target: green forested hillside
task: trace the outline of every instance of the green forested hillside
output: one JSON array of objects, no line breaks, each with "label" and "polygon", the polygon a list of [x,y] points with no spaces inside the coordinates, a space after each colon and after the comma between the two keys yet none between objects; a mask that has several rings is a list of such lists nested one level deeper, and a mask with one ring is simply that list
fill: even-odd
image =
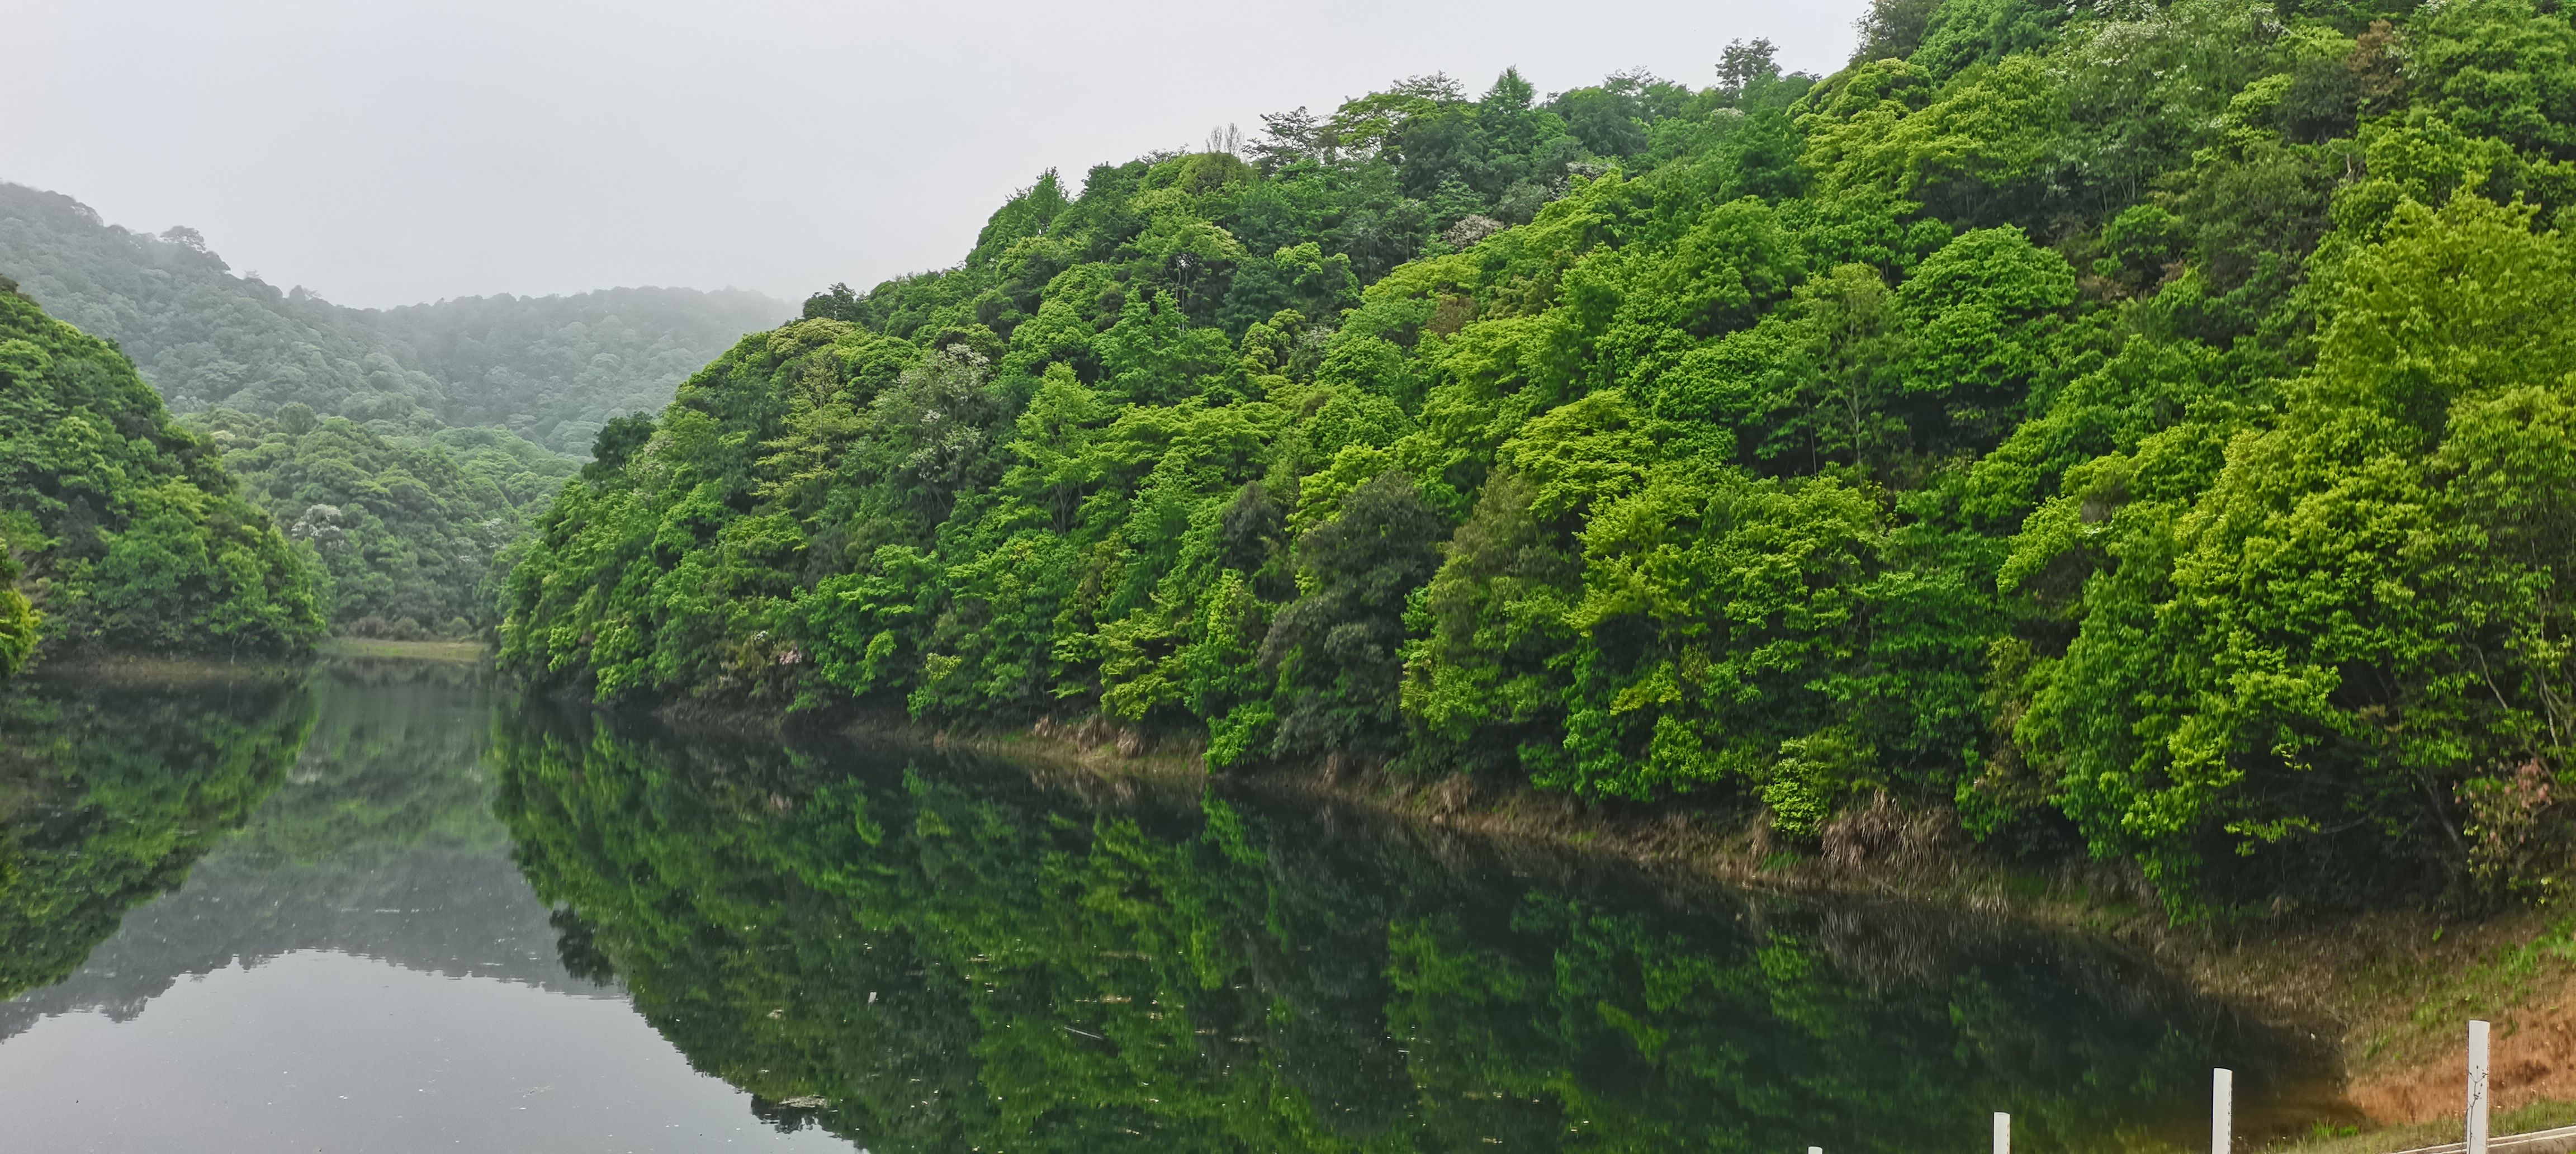
[{"label": "green forested hillside", "polygon": [[423,437],[387,437],[344,417],[319,418],[308,408],[292,401],[268,420],[221,408],[185,422],[208,438],[253,501],[269,509],[290,538],[310,542],[333,577],[333,618],[345,630],[371,635],[467,635],[489,617],[491,562],[525,529],[525,514],[539,510],[573,465],[522,440],[491,429],[442,429]]},{"label": "green forested hillside", "polygon": [[1312,115],[1274,116],[1258,144],[1095,167],[1075,190],[1051,174],[1001,208],[958,267],[809,300],[804,320],[744,341],[689,382],[657,422],[612,424],[507,583],[504,661],[609,698],[713,695],[807,708],[878,697],[937,720],[1083,716],[1204,739],[1212,767],[1344,757],[1424,774],[1485,773],[1587,798],[1761,808],[1784,845],[1813,844],[1860,798],[1953,808],[1970,833],[2006,848],[2134,861],[2180,913],[2432,894],[2493,898],[2548,889],[2568,833],[2556,796],[2576,682],[2568,604],[2576,517],[2576,245],[2557,225],[2576,198],[2576,29],[2566,11],[2516,0],[2276,5],[2214,0],[2067,7],[2014,0],[1887,0],[1865,21],[1863,54],[1834,77],[1779,76],[1761,44],[1730,48],[1705,89],[1632,76],[1542,100],[1512,72],[1478,95],[1434,76]]},{"label": "green forested hillside", "polygon": [[561,454],[584,455],[604,423],[622,414],[659,411],[681,382],[745,334],[776,324],[794,310],[757,292],[657,288],[614,288],[561,297],[470,297],[361,313],[368,328],[441,383],[439,414],[448,424],[504,428]]},{"label": "green forested hillside", "polygon": [[365,632],[457,632],[489,623],[489,562],[551,495],[608,420],[665,404],[677,382],[748,330],[774,322],[786,307],[756,293],[644,288],[541,298],[468,298],[383,311],[337,307],[299,288],[283,294],[254,276],[239,276],[191,230],[177,227],[156,237],[111,226],[73,198],[0,182],[0,272],[20,278],[24,291],[85,330],[116,340],[186,423],[211,439],[248,494],[294,535],[313,540],[334,581],[328,615],[337,627]]},{"label": "green forested hillside", "polygon": [[239,275],[191,229],[176,226],[155,237],[111,225],[72,197],[0,182],[0,269],[67,323],[119,342],[177,413],[188,414],[220,407],[266,416],[287,403],[303,403],[319,413],[410,426],[424,413],[438,424],[497,426],[561,453],[580,454],[606,420],[629,411],[658,409],[678,382],[745,333],[777,322],[786,307],[754,292],[650,288],[613,289],[564,297],[474,297],[381,311],[336,306],[300,287],[283,292],[252,275]]},{"label": "green forested hillside", "polygon": [[186,414],[218,406],[265,414],[290,401],[352,418],[401,420],[419,411],[435,416],[442,386],[415,365],[407,365],[348,324],[346,312],[303,291],[283,292],[253,276],[239,276],[192,230],[177,226],[158,237],[105,224],[93,210],[68,196],[0,182],[0,270],[64,321],[120,344],[175,412]]},{"label": "green forested hillside", "polygon": [[289,653],[306,648],[322,632],[326,581],[308,554],[287,541],[265,513],[236,494],[235,483],[205,441],[170,422],[159,398],[114,346],[52,318],[0,278],[0,537],[12,558],[1,568],[21,592],[0,600],[0,672],[29,656],[30,601],[35,635],[54,648],[100,647],[240,655]]}]

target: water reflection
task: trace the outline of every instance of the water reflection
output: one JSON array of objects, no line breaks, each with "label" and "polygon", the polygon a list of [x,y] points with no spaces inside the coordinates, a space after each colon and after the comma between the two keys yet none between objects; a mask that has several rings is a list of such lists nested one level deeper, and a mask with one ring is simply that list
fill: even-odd
[{"label": "water reflection", "polygon": [[508,713],[496,730],[502,813],[528,877],[558,913],[569,968],[621,977],[637,1008],[699,1067],[754,1093],[756,1110],[783,1130],[820,1129],[877,1150],[1585,1150],[1982,1149],[1989,1111],[2012,1111],[2020,1150],[2134,1149],[2202,1134],[2208,1068],[2235,1066],[2246,1115],[2317,1085],[2317,1056],[2117,954],[1940,912],[1822,907],[1726,893],[1680,893],[1635,876],[1429,844],[1384,823],[1225,796],[1084,796],[1012,768],[914,752],[684,740],[643,725],[529,709]]},{"label": "water reflection", "polygon": [[[246,798],[258,814],[224,823],[241,831],[192,869],[178,861],[164,883],[187,885],[97,929],[116,929],[69,979],[0,1005],[0,1039],[51,1015],[90,1008],[126,1021],[182,977],[261,964],[294,950],[326,950],[389,961],[405,969],[451,976],[481,975],[585,995],[614,994],[562,971],[544,912],[507,858],[507,832],[491,817],[492,775],[480,759],[488,738],[494,688],[469,665],[338,663],[310,679],[250,681],[280,698],[257,716],[293,719],[273,728],[283,740],[254,746],[258,785]],[[41,702],[82,724],[56,727],[52,750],[92,749],[142,701],[156,704],[154,724],[136,730],[164,735],[117,761],[136,777],[175,790],[218,761],[171,738],[196,733],[201,743],[242,728],[243,681],[209,677],[201,687],[130,682],[113,694],[94,695],[95,682],[59,683],[21,707]],[[144,819],[125,817],[123,838],[148,844],[169,834]],[[229,832],[207,822],[206,835]]]},{"label": "water reflection", "polygon": [[37,682],[0,697],[0,995],[0,1110],[14,1139],[45,1149],[693,1150],[721,1144],[879,1151],[1712,1150],[1981,1149],[1989,1110],[2014,1112],[2020,1150],[2113,1150],[2185,1145],[2199,1126],[2208,1066],[2239,1068],[2244,1117],[2295,1115],[2327,1081],[2315,1055],[2117,953],[1941,911],[1800,903],[1690,887],[1237,792],[1116,785],[914,749],[719,740],[516,702],[465,669],[341,664],[312,675]]},{"label": "water reflection", "polygon": [[495,688],[466,666],[346,664],[246,678],[216,670],[95,671],[13,687],[0,707],[0,964],[16,996],[0,1006],[0,1148],[55,1151],[490,1150],[695,1151],[718,1145],[847,1150],[828,1135],[784,1135],[749,1112],[745,1095],[697,1072],[631,1010],[603,970],[576,977],[559,960],[557,928],[509,857],[508,833],[493,816],[494,776],[486,763]]},{"label": "water reflection", "polygon": [[175,678],[141,674],[44,681],[0,696],[0,948],[0,1000],[65,978],[115,929],[128,908],[176,887],[199,857],[235,828],[284,780],[316,713],[293,674],[253,673]]}]

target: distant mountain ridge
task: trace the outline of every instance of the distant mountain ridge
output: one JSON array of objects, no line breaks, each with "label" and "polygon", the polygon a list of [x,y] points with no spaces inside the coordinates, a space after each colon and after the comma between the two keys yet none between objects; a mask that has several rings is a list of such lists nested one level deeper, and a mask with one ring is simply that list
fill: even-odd
[{"label": "distant mountain ridge", "polygon": [[381,333],[404,343],[426,371],[444,384],[450,423],[502,426],[565,454],[586,456],[599,429],[614,415],[657,410],[671,399],[678,385],[749,332],[763,331],[796,312],[795,306],[746,290],[640,287],[541,297],[467,297],[364,313]]},{"label": "distant mountain ridge", "polygon": [[117,344],[183,425],[207,441],[250,500],[268,511],[289,536],[312,545],[330,579],[326,614],[339,631],[375,635],[467,634],[487,621],[491,567],[588,454],[601,427],[622,414],[659,410],[685,379],[749,332],[774,325],[794,308],[751,291],[629,287],[554,297],[470,297],[384,310],[343,308],[299,286],[283,291],[253,275],[239,275],[192,229],[177,226],[155,235],[117,227],[71,196],[0,182],[0,272],[60,320]]},{"label": "distant mountain ridge", "polygon": [[580,456],[608,418],[667,404],[678,383],[750,331],[765,329],[794,314],[794,306],[745,289],[615,288],[561,297],[469,297],[384,310],[341,307],[300,286],[286,290],[234,271],[192,228],[174,227],[156,236],[106,223],[97,212],[70,196],[0,181],[0,268],[62,320],[119,342],[177,413],[224,407],[266,417],[286,403],[301,402],[323,415],[413,425],[422,413],[441,424],[501,427],[558,453]]}]

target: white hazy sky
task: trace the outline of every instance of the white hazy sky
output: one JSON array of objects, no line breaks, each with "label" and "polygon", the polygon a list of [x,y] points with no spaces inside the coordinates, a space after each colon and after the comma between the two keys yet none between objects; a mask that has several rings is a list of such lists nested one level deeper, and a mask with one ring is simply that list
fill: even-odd
[{"label": "white hazy sky", "polygon": [[1478,90],[1507,64],[1550,93],[1632,66],[1702,86],[1730,38],[1770,37],[1788,68],[1830,72],[1848,55],[1864,0],[1592,0],[1588,2],[1333,0],[1251,5],[1124,0],[1117,3],[825,3],[812,0],[220,0],[0,0],[10,114],[0,118],[0,179],[72,194],[129,229],[193,225],[236,267],[352,305],[381,306],[496,292],[540,294],[639,284],[754,288],[792,301],[835,280],[858,286],[958,259],[1001,198],[1053,166],[1074,182],[1092,164],[1200,142],[1212,126],[1304,105],[1322,111],[1401,76],[1444,70]]}]

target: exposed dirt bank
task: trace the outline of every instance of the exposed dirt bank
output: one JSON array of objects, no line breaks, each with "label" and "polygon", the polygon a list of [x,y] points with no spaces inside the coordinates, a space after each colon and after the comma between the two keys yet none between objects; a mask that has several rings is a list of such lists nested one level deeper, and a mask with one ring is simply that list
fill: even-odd
[{"label": "exposed dirt bank", "polygon": [[[2492,1082],[2498,1109],[2513,1109],[2536,1102],[2576,1100],[2576,1016],[2564,1002],[2571,991],[2563,980],[2531,1005],[2519,1007],[2511,1013],[2510,1030],[2492,1042]],[[2457,1054],[2444,1058],[2395,1064],[2354,1078],[2346,1093],[2372,1119],[2385,1124],[2413,1122],[2457,1116],[2461,1111],[2465,1080]]]}]

